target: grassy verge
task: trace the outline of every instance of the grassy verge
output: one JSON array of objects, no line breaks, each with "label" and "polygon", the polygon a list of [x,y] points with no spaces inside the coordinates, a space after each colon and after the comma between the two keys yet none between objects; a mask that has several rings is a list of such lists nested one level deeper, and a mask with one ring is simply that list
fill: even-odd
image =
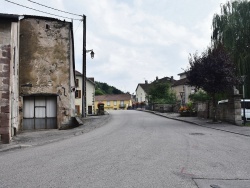
[{"label": "grassy verge", "polygon": [[250,126],[250,122],[248,122],[250,121],[246,122],[245,126]]}]

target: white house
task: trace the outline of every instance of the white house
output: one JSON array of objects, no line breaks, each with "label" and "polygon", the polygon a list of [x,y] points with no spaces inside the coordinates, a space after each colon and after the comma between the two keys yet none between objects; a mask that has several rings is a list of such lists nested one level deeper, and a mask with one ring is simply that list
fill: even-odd
[{"label": "white house", "polygon": [[[90,115],[90,114],[94,114],[95,110],[94,103],[95,89],[95,85],[94,78],[87,78],[86,81],[86,113]],[[77,115],[82,113],[82,75],[80,72],[76,71],[75,70],[76,78],[76,83],[75,100],[75,107]]]},{"label": "white house", "polygon": [[136,91],[136,102],[140,102],[138,103],[145,102],[147,105],[148,103],[148,95],[150,87],[150,83],[149,85],[147,81],[145,81],[144,85],[143,83],[139,83],[137,86]]},{"label": "white house", "polygon": [[[188,85],[188,81],[186,77],[186,73],[184,72],[177,75],[181,76],[180,77],[180,79],[175,81],[173,85],[172,84],[172,88],[175,92],[178,100],[182,101],[183,106],[185,103],[189,102],[189,95],[194,92],[194,90],[195,88]],[[182,95],[182,99],[181,97]]]}]

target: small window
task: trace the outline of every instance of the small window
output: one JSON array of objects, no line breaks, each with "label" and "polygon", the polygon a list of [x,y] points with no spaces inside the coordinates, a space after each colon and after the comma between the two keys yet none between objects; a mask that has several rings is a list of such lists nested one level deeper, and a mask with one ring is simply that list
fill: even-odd
[{"label": "small window", "polygon": [[75,94],[75,98],[81,98],[81,90],[76,90]]},{"label": "small window", "polygon": [[80,113],[80,105],[75,105],[75,113],[79,115]]},{"label": "small window", "polygon": [[50,25],[46,24],[46,29],[50,30],[48,29],[50,29]]},{"label": "small window", "polygon": [[75,83],[77,88],[78,86],[79,88],[79,79],[76,79]]},{"label": "small window", "polygon": [[110,101],[107,101],[107,106],[110,106]]},{"label": "small window", "polygon": [[117,101],[113,101],[115,107],[117,105]]}]

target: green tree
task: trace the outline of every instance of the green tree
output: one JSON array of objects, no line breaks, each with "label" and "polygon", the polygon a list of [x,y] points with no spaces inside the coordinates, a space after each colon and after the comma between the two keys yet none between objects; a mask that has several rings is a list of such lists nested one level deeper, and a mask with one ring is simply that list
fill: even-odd
[{"label": "green tree", "polygon": [[167,83],[155,82],[157,83],[152,83],[152,84],[149,91],[150,101],[150,102],[155,103],[161,103],[174,104],[176,101],[176,97],[175,93],[171,90],[170,85],[171,84]]},{"label": "green tree", "polygon": [[217,102],[216,97],[218,94],[225,93],[232,90],[234,86],[239,84],[240,80],[236,73],[236,69],[235,65],[231,59],[230,54],[226,52],[222,44],[218,44],[218,45],[208,49],[199,56],[196,53],[189,58],[190,69],[186,70],[188,80],[190,85],[203,90],[212,98],[213,106],[213,121],[216,121],[216,112]]},{"label": "green tree", "polygon": [[95,88],[95,96],[102,95],[104,95],[103,91],[101,89],[97,88],[96,90]]},{"label": "green tree", "polygon": [[229,2],[225,4],[221,7],[221,15],[215,14],[212,25],[213,27],[212,40],[213,43],[223,43],[227,50],[232,54],[233,60],[237,67],[238,75],[247,75],[245,86],[245,91],[246,97],[250,98],[250,2],[246,0],[239,0],[237,1]]},{"label": "green tree", "polygon": [[95,84],[97,85],[95,86],[97,95],[110,94],[123,94],[123,92],[122,91],[118,89],[113,86],[111,86],[106,83],[96,81]]},{"label": "green tree", "polygon": [[204,102],[210,99],[209,95],[205,92],[201,90],[199,90],[199,91],[193,94],[191,94],[189,95],[189,99],[193,101],[194,102]]}]

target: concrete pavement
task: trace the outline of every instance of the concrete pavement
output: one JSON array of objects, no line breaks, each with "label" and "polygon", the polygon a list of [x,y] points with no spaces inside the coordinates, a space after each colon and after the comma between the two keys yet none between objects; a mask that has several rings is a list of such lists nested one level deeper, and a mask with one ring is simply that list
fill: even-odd
[{"label": "concrete pavement", "polygon": [[178,114],[180,113],[162,113],[158,112],[150,111],[145,110],[146,112],[153,113],[160,116],[172,119],[189,123],[199,126],[205,127],[217,130],[241,135],[245,136],[250,137],[250,127],[248,126],[238,126],[225,122],[212,122],[212,120],[208,119],[201,118],[195,117],[182,117]]},{"label": "concrete pavement", "polygon": [[14,136],[10,144],[1,144],[1,141],[0,144],[0,153],[6,151],[14,150],[17,149],[21,149],[34,146],[38,146],[62,140],[72,137],[80,135],[91,131],[104,125],[108,122],[111,117],[112,116],[106,115],[102,115],[104,116],[90,116],[83,119],[83,125],[80,126],[72,129],[62,130],[55,129],[45,130],[28,131],[24,131]]},{"label": "concrete pavement", "polygon": [[[2,152],[16,149],[20,149],[28,147],[37,146],[46,144],[69,138],[73,136],[77,136],[88,132],[96,128],[103,126],[107,122],[108,122],[111,117],[110,115],[106,115],[102,116],[91,116],[83,119],[84,124],[78,127],[73,129],[63,130],[59,130],[55,129],[51,130],[27,131],[22,132],[16,136],[14,136],[10,144],[0,144],[0,152]],[[215,123],[211,122],[211,120],[194,117],[180,117],[178,113],[161,113],[152,111],[142,110],[143,111],[164,117],[197,125],[198,126],[206,127],[220,131],[228,132],[234,134],[250,137],[250,127],[233,125],[225,122]]]}]

